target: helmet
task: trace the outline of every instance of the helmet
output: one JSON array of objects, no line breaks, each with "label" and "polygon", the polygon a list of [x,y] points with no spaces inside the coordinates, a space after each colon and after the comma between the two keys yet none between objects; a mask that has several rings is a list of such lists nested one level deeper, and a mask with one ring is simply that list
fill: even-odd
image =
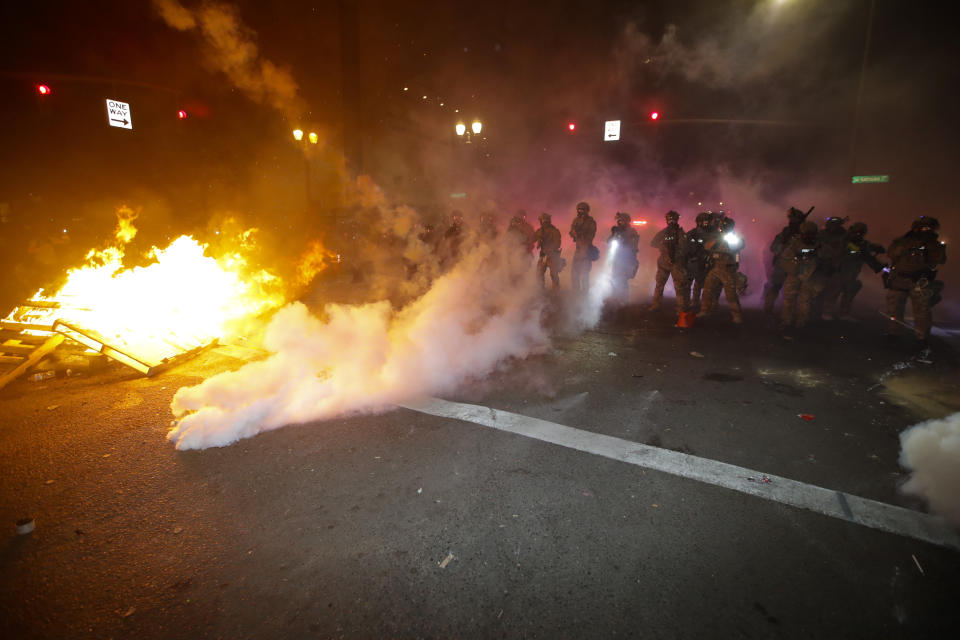
[{"label": "helmet", "polygon": [[787,211],[787,216],[790,221],[800,221],[804,220],[806,216],[803,211],[794,207],[790,207]]},{"label": "helmet", "polygon": [[539,222],[540,220],[541,224],[546,223],[550,223],[551,221],[551,217],[550,213],[542,212],[539,217]]},{"label": "helmet", "polygon": [[631,218],[630,214],[623,212],[616,212],[615,218],[618,224],[622,223],[625,224],[629,223]]},{"label": "helmet", "polygon": [[935,232],[939,230],[939,221],[935,218],[927,216],[921,216],[912,223],[911,228],[912,231],[918,231],[927,230]]},{"label": "helmet", "polygon": [[819,230],[815,222],[809,221],[804,221],[800,226],[800,234],[805,237],[810,238],[814,238],[819,234]]},{"label": "helmet", "polygon": [[673,222],[678,222],[680,215],[677,211],[671,210],[665,214],[665,218],[668,223]]},{"label": "helmet", "polygon": [[850,234],[863,236],[867,234],[868,228],[866,224],[862,222],[857,222],[852,224],[849,228],[849,232]]},{"label": "helmet", "polygon": [[587,202],[579,202],[576,207],[578,214],[582,212],[585,213],[589,213],[590,207]]},{"label": "helmet", "polygon": [[711,214],[707,212],[702,212],[696,215],[696,223],[698,227],[701,227],[709,225],[711,218]]},{"label": "helmet", "polygon": [[731,218],[724,218],[720,224],[720,230],[723,232],[729,232],[733,230],[735,226],[735,220]]},{"label": "helmet", "polygon": [[825,220],[825,228],[832,229],[836,229],[840,227],[844,224],[845,219],[835,216],[828,216]]}]

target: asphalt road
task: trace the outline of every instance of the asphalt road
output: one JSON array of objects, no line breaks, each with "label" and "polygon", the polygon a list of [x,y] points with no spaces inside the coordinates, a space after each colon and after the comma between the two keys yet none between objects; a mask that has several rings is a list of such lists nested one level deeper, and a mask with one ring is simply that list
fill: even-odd
[{"label": "asphalt road", "polygon": [[[0,391],[0,527],[6,526],[0,563],[0,633],[5,638],[355,638],[359,637],[656,638],[946,638],[956,634],[960,552],[683,477],[459,420],[408,410],[285,427],[219,450],[177,452],[165,439],[174,390],[243,363],[221,347],[151,380],[114,365],[99,374],[34,382],[21,380]],[[918,420],[957,411],[958,366],[954,349],[937,339],[928,365],[911,344],[882,342],[879,321],[822,327],[785,341],[755,312],[737,329],[721,313],[684,332],[673,329],[670,314],[634,310],[580,335],[557,334],[551,353],[517,363],[449,398],[729,464],[920,511],[924,504],[899,494],[898,433]],[[13,523],[26,515],[37,521],[33,534],[16,536]]]}]

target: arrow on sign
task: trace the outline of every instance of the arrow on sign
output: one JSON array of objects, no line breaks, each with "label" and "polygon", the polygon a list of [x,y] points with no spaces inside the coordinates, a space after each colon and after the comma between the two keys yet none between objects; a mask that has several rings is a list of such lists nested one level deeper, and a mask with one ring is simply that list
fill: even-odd
[{"label": "arrow on sign", "polygon": [[125,127],[129,122],[129,121],[125,119],[122,120],[110,118],[111,122],[119,122],[123,124]]}]

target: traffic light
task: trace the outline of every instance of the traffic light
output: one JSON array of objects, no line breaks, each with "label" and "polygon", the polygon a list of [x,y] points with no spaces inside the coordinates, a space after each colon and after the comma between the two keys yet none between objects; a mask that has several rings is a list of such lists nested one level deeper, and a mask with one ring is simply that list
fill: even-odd
[{"label": "traffic light", "polygon": [[654,111],[649,114],[650,120],[655,121],[659,119],[660,115],[658,111]]},{"label": "traffic light", "polygon": [[187,114],[188,115],[186,111],[182,109],[179,109],[177,113],[177,117],[182,120],[187,118]]},{"label": "traffic light", "polygon": [[35,86],[38,94],[42,96],[46,96],[50,94],[51,90],[49,86],[45,84],[39,84]]},{"label": "traffic light", "polygon": [[567,124],[567,128],[570,133],[575,132],[576,128],[576,123],[574,122],[570,122]]}]

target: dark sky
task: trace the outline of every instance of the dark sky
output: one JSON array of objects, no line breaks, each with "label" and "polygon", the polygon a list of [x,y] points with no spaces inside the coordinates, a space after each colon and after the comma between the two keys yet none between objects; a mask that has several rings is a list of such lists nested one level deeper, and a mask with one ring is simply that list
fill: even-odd
[{"label": "dark sky", "polygon": [[[151,0],[82,3],[43,1],[3,4],[0,13],[0,114],[2,120],[0,196],[22,220],[80,220],[98,234],[108,227],[117,201],[137,201],[152,212],[142,223],[162,233],[185,225],[202,226],[222,209],[286,222],[291,229],[306,215],[303,156],[288,136],[294,125],[319,130],[330,145],[313,156],[314,208],[337,207],[337,198],[329,194],[342,143],[360,148],[349,169],[371,173],[390,198],[439,213],[452,207],[567,211],[578,199],[593,198],[602,208],[677,209],[690,216],[696,200],[748,193],[739,204],[778,222],[785,206],[815,204],[826,213],[851,213],[892,234],[920,212],[952,218],[958,161],[957,42],[946,4],[877,0],[863,97],[856,160],[851,167],[850,143],[870,2],[813,0],[610,2],[306,2],[181,3],[192,13],[209,6],[228,6],[244,42],[257,47],[251,69],[269,61],[296,81],[295,100],[275,100],[269,91],[240,85],[201,29],[178,31],[165,24]],[[105,97],[129,100],[134,106],[135,132],[107,129],[102,112]],[[485,144],[466,147],[452,132],[460,117],[483,119]],[[890,186],[855,189],[848,184],[851,173],[892,174]],[[615,144],[601,142],[602,121],[623,119],[624,139]],[[357,45],[343,61],[343,35],[354,32]],[[37,97],[33,84],[43,81],[55,90],[46,99]],[[664,117],[652,125],[646,115],[656,108]],[[450,203],[453,192],[470,193],[464,202]],[[174,117],[180,107],[191,113],[183,123]],[[817,202],[789,202],[801,192]],[[578,123],[575,135],[566,130],[567,121]],[[722,120],[726,123],[683,122],[698,119]]]}]

